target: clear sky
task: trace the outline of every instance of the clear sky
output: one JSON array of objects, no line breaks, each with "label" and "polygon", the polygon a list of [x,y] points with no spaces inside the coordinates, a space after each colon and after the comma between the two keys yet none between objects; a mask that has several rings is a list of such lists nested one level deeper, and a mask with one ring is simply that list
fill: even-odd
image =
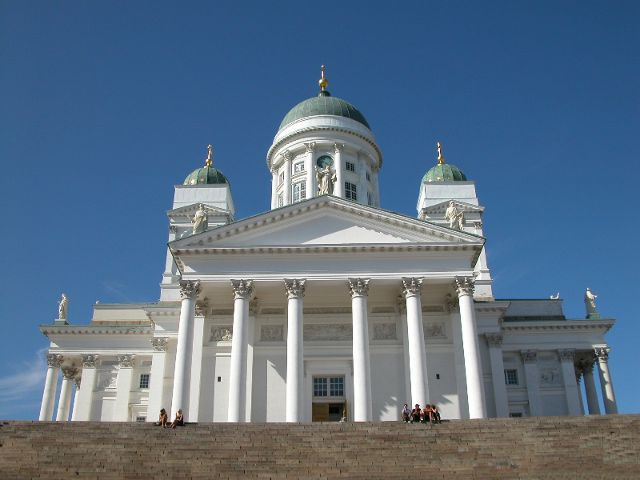
[{"label": "clear sky", "polygon": [[640,412],[637,345],[640,334],[640,265],[637,203],[640,120],[640,3],[635,1],[515,1],[321,2],[0,1],[0,153],[2,286],[0,290],[0,321],[4,332],[0,360],[0,418],[37,419],[44,384],[46,340],[37,325],[53,322],[60,292],[68,293],[70,322],[88,323],[93,303],[157,301],[166,248],[167,218],[175,185],[204,161],[208,142],[215,146],[214,164],[230,179],[238,219],[270,209],[270,177],[264,158],[283,115],[296,103],[316,94],[320,63],[326,63],[331,93],[354,104],[366,115],[385,157],[380,177],[381,207],[414,217],[421,176],[436,162],[435,141],[443,142],[445,157],[475,181],[485,213],[488,259],[494,278],[494,292],[498,298],[543,298],[560,291],[568,318],[584,317],[583,292],[588,285],[597,295],[601,315],[618,319],[608,337],[613,380],[621,412]]}]

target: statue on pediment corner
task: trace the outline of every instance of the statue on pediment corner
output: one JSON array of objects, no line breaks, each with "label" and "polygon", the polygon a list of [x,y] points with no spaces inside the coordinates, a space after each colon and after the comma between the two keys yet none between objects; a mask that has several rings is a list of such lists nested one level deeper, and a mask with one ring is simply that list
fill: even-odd
[{"label": "statue on pediment corner", "polygon": [[58,319],[67,319],[68,301],[68,299],[65,293],[63,293],[62,292],[60,301],[58,303]]},{"label": "statue on pediment corner", "polygon": [[596,301],[597,295],[592,292],[588,287],[585,292],[584,299],[585,306],[586,308],[587,318],[599,317],[599,313],[598,313],[596,305]]}]

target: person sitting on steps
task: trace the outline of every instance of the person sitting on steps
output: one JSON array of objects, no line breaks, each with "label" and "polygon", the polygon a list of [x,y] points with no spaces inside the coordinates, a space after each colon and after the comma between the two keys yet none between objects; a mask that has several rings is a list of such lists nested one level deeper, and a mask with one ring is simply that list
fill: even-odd
[{"label": "person sitting on steps", "polygon": [[416,403],[414,408],[411,412],[411,423],[419,423],[420,421],[421,412],[420,405]]},{"label": "person sitting on steps", "polygon": [[180,409],[176,412],[176,416],[174,420],[171,425],[171,428],[176,428],[176,426],[184,426],[184,422],[182,410]]},{"label": "person sitting on steps", "polygon": [[426,404],[425,407],[422,412],[422,423],[433,423],[433,412],[432,407],[430,404]]},{"label": "person sitting on steps", "polygon": [[162,426],[163,428],[167,428],[168,416],[165,409],[163,407],[160,412],[159,419],[160,420],[154,424],[157,426]]},{"label": "person sitting on steps", "polygon": [[410,420],[411,411],[409,408],[407,403],[405,403],[401,412],[401,419],[406,423],[408,423]]},{"label": "person sitting on steps", "polygon": [[432,414],[433,422],[439,424],[441,423],[441,419],[439,411],[436,405],[434,403],[431,407],[432,411]]}]

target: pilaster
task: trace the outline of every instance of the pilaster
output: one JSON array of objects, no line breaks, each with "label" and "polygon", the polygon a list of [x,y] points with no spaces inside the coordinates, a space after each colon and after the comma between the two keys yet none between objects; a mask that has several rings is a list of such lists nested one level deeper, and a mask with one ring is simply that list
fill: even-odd
[{"label": "pilaster", "polygon": [[506,386],[504,379],[504,367],[502,347],[503,337],[502,333],[489,333],[485,335],[489,348],[489,352],[491,367],[493,391],[495,403],[496,413],[496,417],[508,417],[509,413],[508,398]]},{"label": "pilaster", "polygon": [[92,410],[94,399],[94,393],[97,375],[97,368],[99,356],[95,354],[82,354],[82,382],[77,397],[77,407],[73,407],[76,411],[74,420],[79,421],[88,421],[92,420]]},{"label": "pilaster", "polygon": [[558,351],[561,367],[566,398],[568,414],[575,416],[582,415],[578,385],[575,374],[575,367],[574,363],[575,357],[575,350],[571,349],[560,349]]},{"label": "pilaster", "polygon": [[521,352],[521,356],[524,364],[525,378],[526,383],[530,414],[532,416],[541,416],[542,412],[540,400],[539,385],[539,370],[537,364],[537,350],[526,350]]},{"label": "pilaster", "polygon": [[117,386],[113,420],[123,422],[130,421],[130,401],[135,355],[128,354],[124,354],[117,357],[119,368],[117,376],[116,385]]}]

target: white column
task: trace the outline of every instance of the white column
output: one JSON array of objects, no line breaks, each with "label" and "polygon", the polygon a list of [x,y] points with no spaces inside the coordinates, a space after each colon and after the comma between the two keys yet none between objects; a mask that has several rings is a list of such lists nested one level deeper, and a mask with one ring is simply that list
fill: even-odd
[{"label": "white column", "polygon": [[372,402],[369,343],[368,320],[368,312],[367,299],[370,279],[356,278],[350,278],[347,283],[352,297],[353,347],[353,376],[354,392],[353,417],[354,421],[372,421]]},{"label": "white column", "polygon": [[403,286],[403,293],[406,303],[406,312],[409,347],[410,378],[411,388],[412,405],[419,404],[422,408],[429,401],[428,397],[426,355],[426,351],[422,316],[421,295],[422,278],[402,278]]},{"label": "white column", "polygon": [[48,366],[39,417],[39,421],[51,421],[53,414],[59,369],[63,359],[63,355],[53,354],[47,354],[47,362]]},{"label": "white column", "polygon": [[94,398],[94,392],[97,376],[97,364],[99,356],[94,354],[84,354],[82,357],[82,382],[76,398],[75,416],[74,420],[79,421],[88,421],[93,419],[91,417]]},{"label": "white column", "polygon": [[288,151],[283,152],[284,162],[284,205],[288,205],[292,203],[292,194],[291,171],[291,165],[292,161],[291,153]]},{"label": "white column", "polygon": [[315,142],[309,142],[305,143],[306,153],[304,164],[305,171],[306,177],[306,198],[308,199],[317,196],[317,187],[316,172],[314,164]]},{"label": "white column", "polygon": [[74,379],[78,372],[77,368],[70,366],[65,366],[61,368],[63,376],[63,378],[57,412],[56,417],[56,421],[68,421],[70,411],[71,393],[74,383]]},{"label": "white column", "polygon": [[595,349],[595,353],[598,363],[598,367],[605,412],[607,414],[617,414],[618,412],[616,400],[611,377],[608,365],[608,354],[610,349],[606,347],[600,347]]},{"label": "white column", "polygon": [[114,408],[113,420],[123,422],[130,421],[130,413],[129,409],[133,376],[133,370],[135,355],[125,354],[117,357],[119,365],[116,384],[116,396]]},{"label": "white column", "polygon": [[464,356],[460,315],[458,305],[458,299],[457,295],[447,294],[447,303],[452,329],[452,336],[453,348],[457,395],[458,399],[458,410],[460,419],[469,419],[469,414],[467,388]]},{"label": "white column", "polygon": [[593,373],[594,361],[590,359],[586,361],[583,367],[583,375],[584,379],[588,410],[589,415],[600,415],[600,411],[598,399]]},{"label": "white column", "polygon": [[456,277],[455,281],[457,289],[459,303],[461,326],[463,347],[465,362],[465,372],[467,384],[467,390],[469,409],[469,418],[487,418],[482,368],[480,357],[474,301],[473,300],[474,280],[470,277]]},{"label": "white column", "polygon": [[358,152],[358,175],[359,179],[358,183],[357,192],[359,203],[366,205],[368,205],[367,196],[368,191],[369,193],[369,183],[366,178],[366,173],[368,170],[368,163],[366,159],[364,152]]},{"label": "white column", "polygon": [[166,354],[168,341],[168,337],[155,337],[150,340],[153,348],[151,371],[150,375],[149,394],[147,416],[147,422],[156,422],[159,416],[160,410],[166,406],[163,405],[165,390]]},{"label": "white column", "polygon": [[201,376],[202,372],[202,364],[203,354],[205,314],[208,307],[206,297],[202,303],[197,301],[196,308],[196,314],[192,330],[191,355],[190,384],[189,397],[189,406],[187,414],[184,418],[186,422],[197,422],[199,415],[200,393],[202,380]]},{"label": "white column", "polygon": [[580,407],[580,415],[585,415],[585,411],[582,393],[581,381],[582,377],[582,370],[578,363],[575,366],[575,372],[576,382],[578,389],[578,396]]},{"label": "white column", "polygon": [[[234,313],[230,369],[228,422],[240,422],[245,420],[246,386],[247,352],[248,348],[248,335],[249,305],[253,290],[253,282],[249,280],[231,280],[234,292]],[[290,162],[288,169],[290,173]]]},{"label": "white column", "polygon": [[287,359],[286,382],[285,417],[286,422],[303,422],[304,410],[303,406],[304,392],[303,338],[303,301],[306,279],[284,279],[285,287],[288,299],[287,312],[288,323],[287,328]]},{"label": "white column", "polygon": [[575,357],[575,350],[571,349],[560,349],[558,353],[560,361],[567,404],[568,411],[568,415],[577,416],[582,414],[580,402],[580,395],[576,378],[574,361]]},{"label": "white column", "polygon": [[182,409],[186,418],[188,407],[187,402],[189,378],[189,370],[190,350],[189,339],[195,313],[196,298],[200,291],[200,281],[186,281],[180,280],[180,292],[182,300],[181,305],[181,310],[178,328],[177,350],[176,355],[170,420],[174,418],[178,410]]},{"label": "white column", "polygon": [[499,333],[490,333],[485,335],[489,348],[489,352],[491,367],[493,391],[495,403],[496,417],[509,417],[509,412],[508,399],[504,374],[504,368],[502,347],[503,335]]},{"label": "white column", "polygon": [[342,157],[342,153],[344,145],[336,143],[334,146],[334,150],[335,156],[334,161],[334,165],[336,176],[336,183],[334,186],[334,195],[338,197],[345,198],[344,187],[344,166]]},{"label": "white column", "polygon": [[74,379],[74,386],[75,386],[73,398],[73,405],[71,417],[71,421],[75,421],[76,419],[78,407],[79,393],[81,386],[81,377],[79,376]]},{"label": "white column", "polygon": [[524,364],[525,379],[526,383],[530,414],[530,416],[538,416],[542,415],[539,388],[539,372],[537,364],[537,351],[533,350],[527,350],[521,352],[522,359]]},{"label": "white column", "polygon": [[278,174],[277,169],[273,169],[272,171],[271,169],[272,177],[272,183],[271,204],[271,209],[273,209],[277,208],[277,198]]}]

